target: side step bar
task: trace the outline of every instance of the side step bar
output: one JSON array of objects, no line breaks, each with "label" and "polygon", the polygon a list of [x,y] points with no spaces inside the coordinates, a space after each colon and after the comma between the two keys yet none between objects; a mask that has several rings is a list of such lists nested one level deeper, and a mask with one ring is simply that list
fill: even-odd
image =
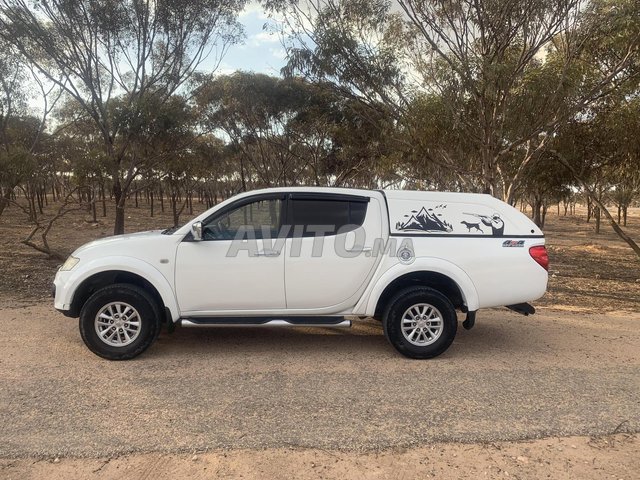
[{"label": "side step bar", "polygon": [[531,315],[535,313],[535,308],[531,305],[527,303],[518,303],[520,304],[508,305],[507,304],[506,308],[526,316]]},{"label": "side step bar", "polygon": [[347,320],[342,317],[205,317],[182,318],[179,323],[184,327],[193,328],[232,327],[332,327],[347,328],[351,327],[351,320]]}]

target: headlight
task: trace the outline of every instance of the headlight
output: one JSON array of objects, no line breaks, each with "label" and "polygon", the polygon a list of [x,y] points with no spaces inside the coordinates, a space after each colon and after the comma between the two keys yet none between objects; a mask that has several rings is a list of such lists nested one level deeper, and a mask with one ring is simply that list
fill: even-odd
[{"label": "headlight", "polygon": [[75,267],[75,265],[79,262],[79,258],[73,257],[74,256],[69,256],[62,266],[60,267],[60,271],[68,271]]}]

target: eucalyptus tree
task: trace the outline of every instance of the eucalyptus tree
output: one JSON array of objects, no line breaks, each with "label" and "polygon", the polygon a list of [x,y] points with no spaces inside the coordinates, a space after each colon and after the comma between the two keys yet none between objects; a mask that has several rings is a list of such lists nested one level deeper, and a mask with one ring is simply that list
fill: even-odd
[{"label": "eucalyptus tree", "polygon": [[32,128],[38,122],[28,118],[27,103],[27,93],[25,85],[28,74],[28,70],[22,62],[17,51],[0,39],[0,216],[7,206],[14,191],[30,169],[31,159],[30,151],[34,142],[36,129]]},{"label": "eucalyptus tree", "polygon": [[234,195],[241,190],[238,174],[237,163],[222,139],[209,133],[199,136],[190,148],[193,155],[197,157],[195,161],[196,166],[194,176],[195,185],[193,187],[197,192],[200,200],[207,209],[217,204],[220,200]]},{"label": "eucalyptus tree", "polygon": [[237,12],[244,7],[245,0],[128,0],[115,2],[104,0],[51,0],[44,2],[31,2],[27,0],[0,0],[0,37],[15,48],[48,81],[59,86],[86,112],[100,136],[103,150],[108,163],[116,205],[114,233],[123,233],[126,199],[138,170],[144,166],[145,157],[133,155],[131,131],[122,131],[114,117],[118,110],[112,106],[115,101],[124,102],[134,118],[138,113],[142,98],[152,96],[165,100],[186,89],[186,82],[206,60],[209,68],[216,67],[230,44],[238,40],[241,30],[236,21]]},{"label": "eucalyptus tree", "polygon": [[540,157],[528,165],[521,185],[516,195],[530,204],[532,219],[540,228],[544,228],[547,211],[550,205],[555,204],[559,205],[561,201],[565,200],[570,197],[576,183],[568,169],[558,164],[556,158],[547,151],[539,152]]},{"label": "eucalyptus tree", "polygon": [[0,202],[0,213],[9,205],[17,187],[22,186],[26,197],[30,199],[29,205],[34,207],[29,212],[29,217],[33,217],[35,210],[35,194],[30,196],[32,183],[25,184],[25,179],[31,179],[38,170],[38,161],[31,148],[31,143],[40,123],[36,117],[13,117],[5,121],[2,134],[4,146],[0,151],[0,187],[2,191],[2,198]]},{"label": "eucalyptus tree", "polygon": [[[385,128],[392,128],[384,116],[359,102],[345,98],[321,83],[312,83],[300,78],[280,78],[259,74],[237,72],[231,75],[208,79],[201,84],[196,97],[205,127],[210,131],[222,132],[237,157],[242,187],[294,185],[304,183],[337,186],[365,186],[378,187],[376,171],[378,164],[389,152]],[[374,124],[365,119],[374,113],[380,116]]]},{"label": "eucalyptus tree", "polygon": [[611,123],[614,127],[613,137],[617,150],[618,160],[610,173],[610,177],[614,190],[609,194],[617,207],[617,222],[627,226],[628,209],[635,200],[640,199],[640,137],[637,133],[640,129],[640,89],[630,95],[625,95],[620,105],[615,109]]},{"label": "eucalyptus tree", "polygon": [[24,86],[27,76],[27,71],[20,59],[16,51],[0,39],[0,149],[5,152],[9,151],[11,144],[8,134],[9,123],[12,119],[25,113],[27,100]]},{"label": "eucalyptus tree", "polygon": [[[589,107],[637,75],[640,32],[636,0],[506,0],[502,1],[452,0],[354,0],[273,0],[266,3],[285,17],[285,32],[290,35],[289,61],[284,73],[301,74],[318,81],[333,82],[338,90],[369,104],[374,101],[388,104],[403,127],[405,144],[419,149],[414,156],[422,156],[427,162],[454,170],[486,191],[513,203],[528,167],[548,145],[558,127],[587,111]],[[423,118],[412,114],[410,106],[414,99],[427,103],[439,98],[439,119],[455,130],[459,141],[447,144],[436,137],[424,138]]]},{"label": "eucalyptus tree", "polygon": [[210,131],[220,130],[238,152],[239,168],[243,189],[252,186],[272,186],[296,183],[305,167],[298,159],[293,151],[292,144],[294,139],[290,133],[290,122],[302,109],[305,99],[305,85],[301,82],[288,82],[267,75],[241,72],[209,79],[203,82],[198,91],[197,100],[205,126]]},{"label": "eucalyptus tree", "polygon": [[640,160],[636,157],[627,156],[627,161],[618,167],[614,174],[613,189],[609,194],[617,209],[617,222],[626,227],[628,218],[628,209],[640,196]]},{"label": "eucalyptus tree", "polygon": [[597,229],[599,229],[599,215],[604,215],[620,238],[624,240],[640,258],[640,247],[619,224],[607,208],[607,194],[615,192],[616,186],[625,181],[624,176],[628,177],[626,181],[633,185],[634,178],[637,178],[638,166],[637,158],[628,154],[633,150],[628,147],[636,142],[635,133],[627,129],[631,126],[624,113],[630,104],[636,103],[633,99],[628,103],[629,98],[625,94],[616,102],[610,102],[588,116],[576,118],[559,129],[548,150],[570,173],[577,185],[581,188],[596,210]]}]

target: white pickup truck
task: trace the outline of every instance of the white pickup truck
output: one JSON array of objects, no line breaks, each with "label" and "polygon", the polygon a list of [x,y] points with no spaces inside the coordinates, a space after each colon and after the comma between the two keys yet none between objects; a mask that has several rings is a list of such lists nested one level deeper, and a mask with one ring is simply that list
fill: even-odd
[{"label": "white pickup truck", "polygon": [[548,261],[543,232],[519,211],[489,195],[388,190],[382,191],[307,187],[267,189],[243,193],[218,204],[181,228],[110,237],[80,246],[59,269],[54,282],[55,308],[70,317],[78,317],[82,338],[92,352],[107,359],[130,359],[147,350],[165,323],[171,330],[178,322],[184,327],[265,326],[342,327],[352,325],[345,317],[372,317],[381,321],[387,339],[400,353],[413,358],[431,358],[444,352],[454,340],[458,322],[456,310],[466,313],[465,328],[472,328],[478,308],[505,306],[524,314],[535,312],[528,303],[544,295],[547,284]]}]

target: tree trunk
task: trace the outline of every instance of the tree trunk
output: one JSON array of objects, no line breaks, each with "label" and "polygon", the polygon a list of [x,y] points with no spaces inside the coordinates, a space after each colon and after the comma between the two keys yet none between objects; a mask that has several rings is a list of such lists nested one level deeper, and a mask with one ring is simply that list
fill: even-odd
[{"label": "tree trunk", "polygon": [[595,233],[598,234],[600,233],[601,216],[601,212],[599,207],[595,207],[594,209],[595,225]]},{"label": "tree trunk", "polygon": [[1,216],[3,212],[10,202],[12,190],[8,188],[0,198],[0,214]]},{"label": "tree trunk", "polygon": [[532,219],[535,224],[541,228],[543,225],[543,221],[541,212],[542,208],[542,200],[536,197],[535,196],[531,204],[532,208]]},{"label": "tree trunk", "polygon": [[37,218],[36,208],[35,203],[35,193],[34,193],[32,188],[30,186],[29,190],[29,194],[30,214],[31,220],[35,222]]},{"label": "tree trunk", "polygon": [[116,205],[115,219],[114,228],[114,234],[116,235],[124,233],[125,223],[125,206],[126,198],[123,193],[120,179],[116,177],[114,180],[113,193]]},{"label": "tree trunk", "polygon": [[173,225],[174,227],[178,226],[179,220],[179,216],[177,208],[178,199],[176,194],[175,193],[171,193],[171,204],[173,219]]},{"label": "tree trunk", "polygon": [[95,187],[92,187],[90,191],[90,195],[92,218],[93,223],[97,223],[96,201],[96,192]]},{"label": "tree trunk", "polygon": [[245,173],[244,168],[244,163],[242,155],[240,157],[240,171],[241,179],[242,191],[244,192],[247,190],[246,185]]},{"label": "tree trunk", "polygon": [[99,185],[100,194],[102,206],[102,216],[103,218],[107,216],[106,205],[106,199],[104,181],[101,181]]},{"label": "tree trunk", "polygon": [[43,214],[43,202],[42,193],[40,187],[37,187],[34,189],[38,207],[38,210],[41,215]]}]

